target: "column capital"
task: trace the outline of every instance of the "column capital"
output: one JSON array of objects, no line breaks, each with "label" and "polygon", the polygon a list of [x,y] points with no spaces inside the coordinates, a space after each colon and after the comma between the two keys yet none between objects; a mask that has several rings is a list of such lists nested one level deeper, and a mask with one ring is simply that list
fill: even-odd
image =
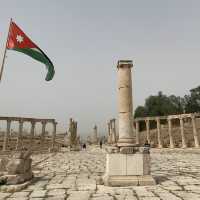
[{"label": "column capital", "polygon": [[24,121],[23,119],[19,119],[19,123],[21,124],[22,123],[23,125]]},{"label": "column capital", "polygon": [[159,122],[160,122],[160,117],[156,117],[156,121]]},{"label": "column capital", "polygon": [[46,125],[47,123],[47,121],[41,121],[42,125]]},{"label": "column capital", "polygon": [[31,120],[30,122],[33,126],[34,124],[35,126],[36,122],[35,120]]},{"label": "column capital", "polygon": [[132,60],[119,60],[117,64],[117,65],[118,70],[120,68],[125,68],[125,67],[129,68],[133,67],[133,63]]}]

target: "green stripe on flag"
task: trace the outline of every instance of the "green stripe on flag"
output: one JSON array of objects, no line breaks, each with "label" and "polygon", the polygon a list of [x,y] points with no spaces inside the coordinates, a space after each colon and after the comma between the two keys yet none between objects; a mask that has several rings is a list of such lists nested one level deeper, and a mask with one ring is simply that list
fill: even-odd
[{"label": "green stripe on flag", "polygon": [[45,80],[48,81],[52,80],[53,77],[55,73],[53,64],[52,63],[49,59],[44,53],[40,51],[40,49],[23,48],[15,48],[11,49],[25,54],[40,62],[41,62],[46,65],[47,70],[48,70]]}]

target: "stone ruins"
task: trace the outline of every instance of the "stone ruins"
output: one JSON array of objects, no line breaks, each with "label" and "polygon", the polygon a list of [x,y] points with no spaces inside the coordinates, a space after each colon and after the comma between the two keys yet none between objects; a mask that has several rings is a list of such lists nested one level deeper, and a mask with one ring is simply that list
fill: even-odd
[{"label": "stone ruins", "polygon": [[[177,147],[186,148],[188,147],[188,142],[192,140],[193,145],[191,146],[198,148],[199,148],[199,139],[197,131],[196,119],[200,117],[200,113],[192,113],[190,114],[171,115],[169,116],[155,117],[137,118],[134,120],[134,124],[136,128],[136,143],[139,144],[144,144],[145,139],[146,140],[153,145],[150,145],[159,148],[163,148],[163,143],[165,147],[173,148]],[[157,131],[156,135],[153,140],[150,137],[150,122],[154,122],[156,123]],[[192,138],[186,138],[185,131],[185,122],[189,123],[191,124],[191,128]],[[178,135],[174,133],[173,132],[173,121],[177,121],[180,126],[180,130]],[[139,132],[139,127],[141,122],[145,122],[146,128],[146,133],[147,134],[143,135]],[[167,129],[165,135],[162,134],[162,130],[161,121],[164,121],[167,125]],[[174,128],[177,128],[177,124],[176,127]],[[181,138],[178,140],[176,139]]]},{"label": "stone ruins", "polygon": [[98,133],[98,129],[96,124],[93,128],[93,131],[89,137],[88,135],[87,141],[89,144],[93,144],[97,145],[99,142]]},{"label": "stone ruins", "polygon": [[[105,126],[107,137],[99,135],[97,125],[96,124],[87,139],[88,141],[87,148],[81,150],[81,144],[83,144],[78,133],[78,123],[70,117],[67,133],[57,133],[57,123],[55,119],[45,119],[14,117],[0,117],[0,120],[6,122],[6,130],[0,130],[0,200],[95,200],[196,200],[200,199],[200,155],[199,141],[200,137],[200,114],[196,113],[156,117],[137,118],[133,120],[132,77],[132,61],[128,60],[119,60],[117,66],[117,75],[118,115],[117,119],[110,119]],[[18,131],[13,131],[11,126],[13,122],[18,123]],[[47,124],[51,124],[52,131],[47,133]],[[25,130],[28,122],[30,125],[30,132]],[[36,129],[36,124],[40,124],[42,131]],[[100,146],[100,141],[104,142],[102,148]]]},{"label": "stone ruins", "polygon": [[80,138],[77,134],[77,122],[75,121],[71,118],[70,117],[69,124],[69,128],[67,133],[65,137],[64,138],[64,146],[65,146],[69,147],[71,151],[79,151],[80,149]]},{"label": "stone ruins", "polygon": [[[3,141],[0,141],[1,143],[2,151],[13,150],[30,149],[37,150],[38,146],[50,149],[54,149],[55,148],[56,130],[57,122],[53,119],[42,119],[32,118],[12,117],[0,117],[0,121],[6,121],[7,125],[7,128],[3,135]],[[23,125],[25,122],[29,122],[31,126],[31,130],[29,135],[23,135]],[[18,122],[19,126],[18,133],[14,135],[11,134],[11,123],[14,122]],[[41,123],[42,125],[42,130],[40,136],[36,136],[35,133],[35,129],[36,123]],[[53,126],[53,131],[51,136],[47,136],[46,133],[46,127],[47,123],[51,123]]]}]

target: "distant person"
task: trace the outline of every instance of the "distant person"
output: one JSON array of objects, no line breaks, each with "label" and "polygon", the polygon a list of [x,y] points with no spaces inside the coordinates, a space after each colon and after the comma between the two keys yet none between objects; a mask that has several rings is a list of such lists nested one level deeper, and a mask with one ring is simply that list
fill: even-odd
[{"label": "distant person", "polygon": [[102,149],[102,142],[101,140],[99,144],[101,149]]},{"label": "distant person", "polygon": [[148,141],[149,140],[146,140],[144,146],[145,147],[149,147],[150,149],[150,145]]},{"label": "distant person", "polygon": [[86,144],[84,143],[82,147],[85,151],[86,148]]},{"label": "distant person", "polygon": [[149,140],[146,140],[144,146],[144,152],[149,153],[151,152],[149,152],[150,148],[150,145],[148,141]]}]

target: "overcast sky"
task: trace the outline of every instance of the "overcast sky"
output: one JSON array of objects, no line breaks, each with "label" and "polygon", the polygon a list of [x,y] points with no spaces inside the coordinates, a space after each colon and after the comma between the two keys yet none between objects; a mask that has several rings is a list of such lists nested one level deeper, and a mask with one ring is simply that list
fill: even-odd
[{"label": "overcast sky", "polygon": [[133,59],[135,64],[133,71],[133,90],[134,107],[144,104],[145,98],[162,90],[166,94],[185,95],[192,88],[200,85],[200,11],[200,1],[196,0],[142,0],[138,1],[134,0],[61,0],[57,1],[49,0],[2,0],[0,11],[0,57],[2,61],[7,34],[9,21],[11,17],[34,42],[47,54],[54,64],[56,73],[54,79],[50,82],[45,82],[46,70],[44,65],[25,55],[10,50],[7,54],[3,79],[0,85],[1,96],[0,101],[0,116],[14,116],[48,118],[55,118],[58,122],[58,130],[66,130],[68,119],[73,116],[78,122],[79,134],[89,134],[93,127],[96,123],[102,133],[106,130],[106,122],[109,118],[117,117],[116,72],[116,64],[119,59]]}]

